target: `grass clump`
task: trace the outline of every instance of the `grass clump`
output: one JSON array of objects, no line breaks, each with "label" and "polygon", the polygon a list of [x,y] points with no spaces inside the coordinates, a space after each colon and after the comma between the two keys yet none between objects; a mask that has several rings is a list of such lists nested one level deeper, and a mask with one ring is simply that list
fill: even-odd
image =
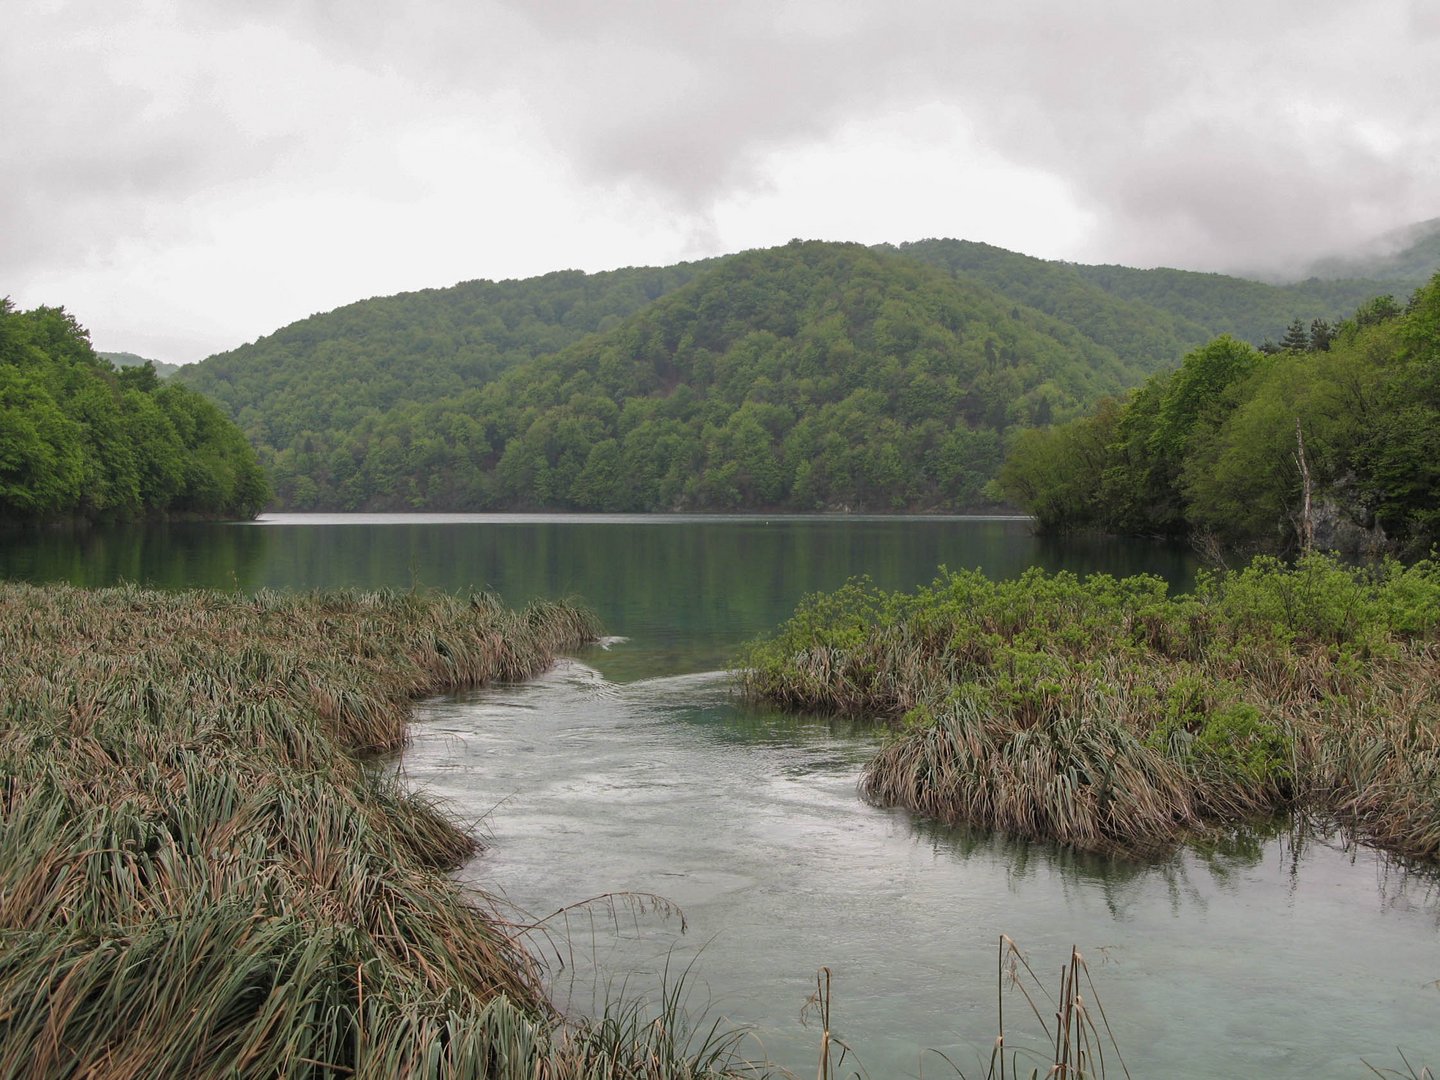
[{"label": "grass clump", "polygon": [[599,632],[594,616],[566,604],[542,604],[512,612],[493,597],[345,592],[306,595],[98,590],[0,584],[0,1076],[572,1077],[661,1075],[626,1063],[599,1069],[589,1027],[563,1023],[546,1000],[535,964],[490,900],[462,889],[443,873],[474,852],[474,841],[436,807],[363,759],[402,746],[414,697],[532,675]]},{"label": "grass clump", "polygon": [[806,601],[776,634],[751,646],[739,662],[748,695],[785,707],[887,716],[899,732],[868,767],[861,785],[871,798],[936,816],[1099,851],[1143,852],[1165,848],[1198,833],[1265,815],[1301,810],[1335,819],[1359,838],[1407,859],[1440,860],[1440,564],[1353,566],[1315,554],[1291,566],[1261,558],[1239,572],[1202,575],[1193,594],[1171,597],[1160,578],[1053,575],[1034,569],[1011,581],[993,582],[977,572],[947,573],[913,594],[886,594],[861,581]]}]

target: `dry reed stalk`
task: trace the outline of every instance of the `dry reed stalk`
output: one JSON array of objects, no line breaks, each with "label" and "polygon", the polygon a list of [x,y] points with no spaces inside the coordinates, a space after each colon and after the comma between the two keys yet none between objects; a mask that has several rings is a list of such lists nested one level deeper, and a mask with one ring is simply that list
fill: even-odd
[{"label": "dry reed stalk", "polygon": [[566,605],[539,605],[514,613],[493,599],[348,592],[314,595],[150,592],[130,586],[96,591],[0,584],[0,1076],[444,1076],[549,1077],[721,1075],[724,1038],[690,1048],[673,1035],[658,1043],[635,1024],[598,1050],[590,1027],[561,1025],[544,998],[536,966],[489,900],[464,892],[442,872],[473,852],[474,843],[440,808],[364,762],[361,755],[400,747],[414,696],[535,674],[554,654],[596,637],[594,617]]}]

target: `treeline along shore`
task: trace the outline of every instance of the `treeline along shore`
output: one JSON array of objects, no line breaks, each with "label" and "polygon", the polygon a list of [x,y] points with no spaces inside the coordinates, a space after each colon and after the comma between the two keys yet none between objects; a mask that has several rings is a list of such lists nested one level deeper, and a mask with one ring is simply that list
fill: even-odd
[{"label": "treeline along shore", "polygon": [[996,484],[1047,531],[1096,530],[1110,533],[1204,539],[1226,549],[1290,554],[1312,546],[1368,558],[1387,552],[1418,558],[1440,546],[1440,277],[1439,273],[1401,305],[1388,295],[1373,299],[1333,329],[1317,321],[1308,336],[1297,320],[1283,343],[1265,352],[1226,334],[1185,356],[1177,369],[1158,372],[1121,399],[1102,401],[1087,417],[1019,432],[1011,442]]},{"label": "treeline along shore", "polygon": [[1314,554],[1290,566],[1263,556],[1241,571],[1202,575],[1193,594],[1170,596],[1161,578],[1049,575],[1036,568],[1011,581],[991,582],[977,572],[947,573],[913,594],[890,594],[856,581],[835,592],[809,597],[774,635],[753,645],[742,660],[744,689],[754,698],[795,708],[877,715],[894,721],[897,733],[866,769],[861,786],[871,798],[955,823],[968,823],[1099,852],[1153,853],[1205,834],[1280,814],[1302,812],[1340,824],[1354,837],[1409,861],[1440,863],[1440,563],[1350,565]]},{"label": "treeline along shore", "polygon": [[62,522],[86,523],[178,517],[220,519],[255,517],[270,497],[269,483],[244,435],[207,397],[175,383],[161,383],[152,364],[119,368],[93,351],[88,332],[63,308],[43,307],[21,312],[5,297],[0,297],[0,528]]},{"label": "treeline along shore", "polygon": [[686,1059],[663,1026],[563,1022],[547,1003],[537,968],[493,903],[456,885],[444,872],[473,853],[475,842],[439,809],[366,757],[401,747],[414,697],[530,676],[598,633],[593,615],[567,604],[539,603],[515,612],[487,595],[161,593],[128,586],[94,591],[5,583],[0,592],[0,1077],[618,1077],[714,1075],[702,1060]]}]

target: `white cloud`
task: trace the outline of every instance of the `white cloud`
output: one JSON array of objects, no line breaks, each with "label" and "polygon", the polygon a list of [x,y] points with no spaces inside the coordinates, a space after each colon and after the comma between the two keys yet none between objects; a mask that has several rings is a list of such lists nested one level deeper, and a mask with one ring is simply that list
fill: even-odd
[{"label": "white cloud", "polygon": [[1180,6],[1121,0],[1080,6],[1040,0],[981,6],[942,0],[730,0],[725,5],[671,0],[389,0],[62,2],[19,0],[0,45],[0,233],[0,288],[22,304],[64,303],[92,328],[97,344],[186,361],[234,345],[302,315],[368,295],[462,280],[663,261],[810,236],[874,241],[954,234],[1048,256],[1213,268],[1279,266],[1436,213],[1440,171],[1440,28],[1430,3],[1382,0],[1361,10],[1339,0],[1211,1]]}]

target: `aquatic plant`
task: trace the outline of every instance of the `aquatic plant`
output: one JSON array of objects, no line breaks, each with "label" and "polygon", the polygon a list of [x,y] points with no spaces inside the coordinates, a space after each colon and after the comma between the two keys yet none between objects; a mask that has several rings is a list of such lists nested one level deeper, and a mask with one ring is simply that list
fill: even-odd
[{"label": "aquatic plant", "polygon": [[775,635],[752,644],[740,660],[742,686],[751,697],[788,707],[888,717],[898,732],[867,769],[861,786],[877,802],[1091,850],[1147,851],[1264,815],[1302,810],[1337,820],[1356,838],[1411,860],[1440,859],[1440,564],[1356,566],[1314,554],[1290,566],[1264,558],[1235,573],[1202,575],[1193,594],[1170,597],[1160,578],[1077,577],[1032,569],[1013,581],[992,582],[977,572],[946,573],[913,594],[886,594],[861,581],[805,601]]},{"label": "aquatic plant", "polygon": [[[1104,1080],[1107,1074],[1107,1054],[1122,1076],[1130,1077],[1084,957],[1076,947],[1071,947],[1069,960],[1061,970],[1058,994],[1051,994],[1013,939],[1003,933],[999,940],[995,985],[997,1031],[986,1066],[985,1080],[1038,1080],[1041,1075],[1069,1080]],[[817,972],[816,989],[807,1002],[801,1018],[814,1017],[820,1028],[817,1080],[867,1076],[856,1051],[832,1031],[832,973],[828,967]],[[1019,995],[1034,1022],[1034,1028],[1020,1032],[1007,1029],[1005,1005],[1007,992]],[[938,1057],[962,1080],[967,1076],[959,1063],[937,1049],[925,1051]]]},{"label": "aquatic plant", "polygon": [[[476,844],[441,809],[365,758],[403,745],[411,701],[418,696],[534,675],[563,650],[597,637],[595,617],[569,604],[539,604],[513,612],[492,596],[343,592],[317,594],[161,593],[128,586],[96,591],[0,583],[0,1076],[161,1076],[632,1077],[672,1075],[715,1076],[725,1056],[713,1041],[691,1054],[677,1037],[658,1043],[634,1013],[569,1024],[548,1005],[537,966],[491,899],[458,886],[443,872],[472,854]],[[632,1036],[629,1058],[615,1053]]]}]

